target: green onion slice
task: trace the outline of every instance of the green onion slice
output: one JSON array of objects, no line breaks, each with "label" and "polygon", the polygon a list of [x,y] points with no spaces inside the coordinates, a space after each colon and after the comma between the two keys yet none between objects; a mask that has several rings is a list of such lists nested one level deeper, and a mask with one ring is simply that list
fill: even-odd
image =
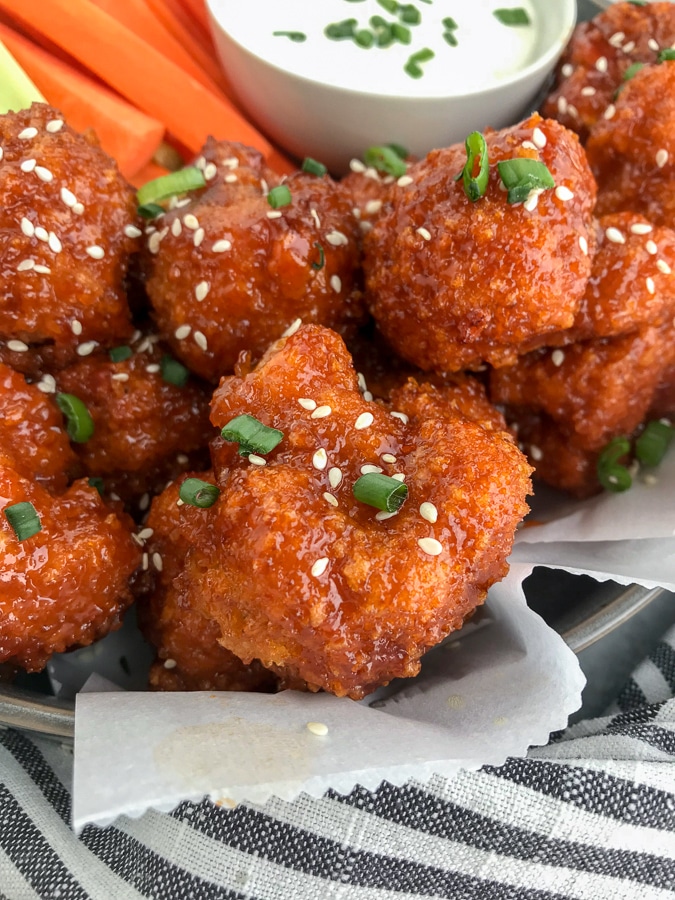
[{"label": "green onion slice", "polygon": [[409,154],[408,149],[399,144],[395,143],[390,143],[385,145],[394,152],[398,156],[405,161]]},{"label": "green onion slice", "polygon": [[166,383],[179,387],[184,387],[188,380],[190,374],[188,369],[175,359],[166,353],[160,361],[160,370],[162,378]]},{"label": "green onion slice", "polygon": [[622,492],[628,490],[632,484],[632,476],[626,467],[618,461],[630,454],[630,443],[627,437],[616,437],[606,445],[601,452],[597,462],[597,475],[602,486],[607,490],[613,492]]},{"label": "green onion slice", "polygon": [[137,200],[140,207],[156,203],[160,200],[206,186],[206,182],[202,171],[195,166],[190,166],[149,181],[137,191]]},{"label": "green onion slice", "polygon": [[458,29],[458,26],[455,20],[451,17],[443,18],[442,23],[446,30],[450,31]]},{"label": "green onion slice", "polygon": [[675,48],[664,48],[659,52],[658,57],[658,62],[661,63],[669,61],[675,60]]},{"label": "green onion slice", "polygon": [[29,500],[5,507],[4,514],[13,530],[18,541],[26,540],[41,531],[42,527],[39,516],[33,504]]},{"label": "green onion slice", "polygon": [[635,62],[629,66],[623,74],[622,78],[624,82],[625,82],[633,78],[637,73],[639,71],[644,68],[645,64],[640,62]]},{"label": "green onion slice", "polygon": [[457,47],[459,42],[453,31],[448,31],[443,33],[443,37],[448,44],[453,47]]},{"label": "green onion slice", "polygon": [[405,174],[407,170],[407,165],[392,145],[384,145],[369,147],[364,154],[364,160],[367,166],[372,167],[380,171],[393,176],[397,178]]},{"label": "green onion slice", "polygon": [[85,443],[91,438],[94,432],[94,422],[85,404],[77,396],[67,393],[57,393],[55,398],[58,406],[66,419],[66,430],[69,437],[74,443]]},{"label": "green onion slice", "polygon": [[375,42],[375,36],[369,29],[360,29],[354,33],[354,40],[357,45],[365,49],[372,47]]},{"label": "green onion slice", "polygon": [[310,157],[306,157],[302,163],[302,171],[321,177],[327,173],[327,169],[325,165]]},{"label": "green onion slice", "polygon": [[125,361],[131,357],[133,353],[131,347],[124,345],[126,346],[120,346],[113,348],[109,351],[109,356],[112,362],[116,363]]},{"label": "green onion slice", "polygon": [[378,4],[385,9],[388,13],[396,13],[398,9],[399,5],[397,0],[377,0]]},{"label": "green onion slice", "polygon": [[299,43],[304,42],[307,38],[306,34],[296,31],[277,31],[273,32],[273,36],[282,36],[286,37],[293,42]]},{"label": "green onion slice", "polygon": [[282,431],[266,426],[254,417],[246,414],[235,417],[221,430],[221,435],[224,440],[239,443],[239,454],[246,457],[252,453],[264,455],[270,452],[280,443],[284,436]]},{"label": "green onion slice", "polygon": [[88,482],[89,486],[95,488],[101,496],[103,495],[105,488],[104,481],[102,477],[98,476],[93,476],[88,478]]},{"label": "green onion slice", "polygon": [[412,40],[412,36],[410,29],[399,23],[392,23],[390,27],[392,37],[399,42],[406,45],[410,44]]},{"label": "green onion slice", "polygon": [[527,158],[515,158],[497,163],[497,165],[502,181],[508,190],[507,199],[509,204],[524,202],[533,190],[548,189],[555,187],[555,181],[545,164],[539,161]]},{"label": "green onion slice", "polygon": [[467,156],[467,161],[462,172],[464,190],[470,201],[475,202],[484,196],[487,190],[489,176],[488,149],[486,141],[482,133],[473,131],[467,138],[465,144]]},{"label": "green onion slice", "polygon": [[325,255],[323,246],[319,242],[315,242],[313,246],[317,249],[319,253],[319,257],[318,261],[313,261],[311,264],[312,268],[318,271],[324,267],[325,261]]},{"label": "green onion slice", "polygon": [[333,40],[353,39],[355,32],[357,23],[356,19],[351,18],[338,22],[329,24],[324,30],[325,36]]},{"label": "green onion slice", "polygon": [[377,473],[369,473],[358,478],[353,487],[353,494],[356,499],[366,504],[387,512],[394,512],[398,511],[408,495],[408,488],[405,483],[385,475]]},{"label": "green onion slice", "polygon": [[400,5],[398,9],[398,15],[400,20],[407,24],[416,25],[421,22],[421,13],[414,5],[410,4]]},{"label": "green onion slice", "polygon": [[280,185],[272,188],[267,195],[267,200],[270,206],[275,209],[289,205],[292,200],[290,189],[285,185]]},{"label": "green onion slice", "polygon": [[501,23],[508,26],[523,26],[532,24],[530,18],[526,10],[521,7],[516,7],[512,8],[502,8],[494,10],[493,14],[497,19]]},{"label": "green onion slice", "polygon": [[150,203],[139,206],[137,210],[138,215],[145,219],[152,220],[165,213],[165,209],[161,206],[155,203]]},{"label": "green onion slice", "polygon": [[671,426],[662,421],[655,420],[649,422],[635,442],[635,453],[638,460],[645,466],[654,467],[661,463],[675,434],[675,429]]},{"label": "green onion slice", "polygon": [[220,491],[218,487],[212,484],[197,478],[188,478],[180,485],[179,494],[180,499],[186,504],[201,508],[209,508],[214,505],[220,495]]}]

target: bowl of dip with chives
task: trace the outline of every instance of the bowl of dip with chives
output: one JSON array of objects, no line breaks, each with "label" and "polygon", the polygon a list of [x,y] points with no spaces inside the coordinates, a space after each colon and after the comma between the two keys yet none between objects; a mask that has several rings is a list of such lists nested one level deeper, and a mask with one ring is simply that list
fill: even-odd
[{"label": "bowl of dip with chives", "polygon": [[242,4],[226,0],[207,0],[215,43],[226,74],[243,109],[268,136],[293,156],[318,159],[339,175],[372,144],[394,143],[421,157],[431,149],[463,140],[471,131],[502,127],[533,111],[532,105],[571,35],[576,16],[576,0],[473,0],[464,4],[453,0],[249,0]]}]

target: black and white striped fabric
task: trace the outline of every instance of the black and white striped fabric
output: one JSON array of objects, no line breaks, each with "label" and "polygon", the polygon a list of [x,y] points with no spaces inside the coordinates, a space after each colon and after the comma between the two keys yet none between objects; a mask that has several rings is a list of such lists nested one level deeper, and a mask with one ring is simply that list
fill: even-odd
[{"label": "black and white striped fabric", "polygon": [[675,633],[673,628],[635,672],[608,717],[578,723],[523,759],[511,759],[503,766],[396,788],[384,783],[375,793],[358,788],[346,796],[329,793],[319,800],[304,796],[291,803],[275,800],[260,808],[244,804],[232,810],[203,803],[182,803],[172,814],[148,813],[138,820],[124,819],[105,829],[88,827],[78,839],[70,830],[70,754],[67,748],[45,740],[33,741],[13,730],[0,731],[0,896],[9,900],[188,900],[396,900],[438,898],[457,900],[625,900],[671,898],[675,891]]}]

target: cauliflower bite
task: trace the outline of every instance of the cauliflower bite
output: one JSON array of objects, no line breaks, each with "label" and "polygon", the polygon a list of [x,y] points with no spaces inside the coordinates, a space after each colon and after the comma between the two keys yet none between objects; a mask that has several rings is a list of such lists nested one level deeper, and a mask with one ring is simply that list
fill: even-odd
[{"label": "cauliflower bite", "polygon": [[591,20],[578,24],[559,65],[556,85],[543,106],[543,114],[557,119],[568,128],[577,132],[584,141],[596,122],[604,118],[611,120],[615,112],[616,91],[621,91],[625,79],[631,76],[636,64],[657,64],[662,50],[671,48],[675,42],[675,8],[669,2],[651,2],[643,6],[631,3],[615,3]]},{"label": "cauliflower bite", "polygon": [[[41,670],[52,654],[90,643],[121,625],[121,614],[131,602],[130,578],[140,561],[140,553],[126,524],[104,505],[97,492],[84,481],[76,482],[62,496],[54,497],[38,484],[25,479],[14,469],[0,465],[0,637],[0,661],[35,671]],[[20,503],[32,503],[41,523],[41,531],[20,541],[8,518],[10,509]]]},{"label": "cauliflower bite", "polygon": [[19,475],[35,481],[52,492],[64,491],[70,478],[77,473],[78,463],[63,425],[63,415],[38,387],[28,384],[21,374],[0,363],[0,464],[14,469]]},{"label": "cauliflower bite", "polygon": [[615,101],[614,115],[610,118],[601,118],[593,128],[586,146],[588,160],[598,182],[598,201],[596,213],[600,215],[626,210],[642,213],[651,223],[675,228],[675,61],[666,61],[661,64],[642,68],[624,85]]},{"label": "cauliflower bite", "polygon": [[98,147],[92,137],[80,136],[67,126],[55,108],[35,103],[30,110],[0,116],[0,142],[3,152],[0,168],[0,193],[3,198],[0,221],[0,360],[23,372],[33,374],[52,368],[59,368],[92,351],[99,344],[106,346],[128,339],[133,330],[123,285],[130,254],[139,248],[135,193],[118,171],[116,164]]},{"label": "cauliflower bite", "polygon": [[[426,159],[409,167],[406,181],[390,193],[390,201],[364,242],[364,262],[368,303],[381,331],[398,354],[423,369],[444,372],[476,367],[486,362],[496,365],[512,364],[520,353],[546,342],[547,335],[572,326],[590,273],[589,246],[593,241],[591,212],[595,199],[595,183],[576,135],[553,121],[534,116],[517,126],[486,135],[489,157],[489,180],[485,196],[471,203],[458,176],[467,161],[463,144],[431,152]],[[555,182],[555,189],[532,192],[523,204],[508,204],[496,163],[515,158],[544,162]]]},{"label": "cauliflower bite", "polygon": [[[194,372],[211,381],[232,372],[240,352],[249,350],[256,358],[298,318],[347,330],[362,319],[362,296],[355,280],[359,257],[358,228],[349,197],[330,178],[297,172],[280,185],[273,183],[259,153],[241,146],[208,140],[201,160],[208,186],[191,194],[188,203],[170,210],[151,225],[147,242],[149,274],[147,288],[158,326],[177,357]],[[275,191],[281,191],[291,201],[274,209]]]},{"label": "cauliflower bite", "polygon": [[[163,527],[158,514],[152,542],[186,527],[191,545],[171,583],[180,594],[167,600],[168,605],[197,612],[218,624],[221,644],[246,663],[256,660],[280,672],[288,682],[305,682],[309,688],[359,698],[393,678],[416,675],[422,654],[459,626],[484,599],[489,586],[505,574],[514,531],[526,510],[530,468],[508,433],[470,420],[425,388],[409,383],[397,398],[400,408],[392,411],[361,396],[350,358],[340,337],[327,329],[308,325],[272,346],[254,372],[224,379],[213,397],[212,421],[221,428],[240,415],[249,415],[284,433],[280,443],[267,454],[239,455],[237,444],[219,440],[213,452],[219,495],[210,509],[196,512],[180,505]],[[408,486],[408,497],[395,515],[356,499],[352,489],[362,474],[384,474]],[[172,558],[179,559],[179,536],[170,537]]]}]

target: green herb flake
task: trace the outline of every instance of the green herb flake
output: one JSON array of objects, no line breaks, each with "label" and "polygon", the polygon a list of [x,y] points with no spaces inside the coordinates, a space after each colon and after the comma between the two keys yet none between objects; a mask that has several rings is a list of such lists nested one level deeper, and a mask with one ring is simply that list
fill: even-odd
[{"label": "green herb flake", "polygon": [[303,42],[307,40],[307,36],[305,33],[297,31],[275,31],[272,36],[276,36],[287,37],[291,41],[297,43]]},{"label": "green herb flake", "polygon": [[493,14],[498,21],[503,24],[510,27],[527,26],[531,24],[531,20],[526,10],[521,7],[515,7],[511,8],[502,8],[494,10]]}]

